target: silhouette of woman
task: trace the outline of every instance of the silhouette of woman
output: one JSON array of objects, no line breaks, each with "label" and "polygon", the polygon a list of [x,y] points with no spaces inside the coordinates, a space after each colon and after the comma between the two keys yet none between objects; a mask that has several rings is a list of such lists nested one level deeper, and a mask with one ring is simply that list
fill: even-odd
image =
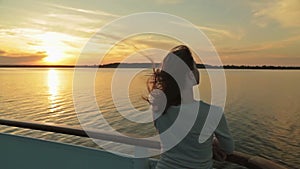
[{"label": "silhouette of woman", "polygon": [[[196,110],[197,115],[194,123],[186,136],[176,145],[164,151],[164,148],[168,147],[168,141],[173,138],[161,138],[161,145],[163,152],[155,169],[184,169],[189,168],[194,169],[208,169],[212,168],[213,162],[213,156],[223,161],[226,157],[226,154],[231,154],[234,149],[234,143],[229,130],[224,114],[223,114],[220,122],[215,130],[205,142],[201,143],[198,140],[206,119],[210,110],[219,111],[224,111],[220,108],[206,103],[202,101],[198,101],[194,100],[193,87],[194,86],[199,84],[199,73],[196,67],[196,64],[188,47],[183,44],[172,49],[164,59],[161,68],[154,70],[153,74],[148,81],[148,86],[149,96],[147,100],[151,104],[154,120],[154,124],[157,130],[160,134],[167,130],[175,121],[181,108],[185,108],[183,114],[189,115],[190,107],[197,103],[200,106]],[[180,62],[184,63],[188,68],[185,70]],[[178,131],[174,131],[173,135],[178,134]]]}]

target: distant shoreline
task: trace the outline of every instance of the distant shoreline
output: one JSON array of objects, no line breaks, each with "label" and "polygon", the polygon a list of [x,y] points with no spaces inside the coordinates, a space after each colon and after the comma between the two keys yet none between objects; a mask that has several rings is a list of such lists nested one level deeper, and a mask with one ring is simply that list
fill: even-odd
[{"label": "distant shoreline", "polygon": [[[0,65],[0,68],[76,68],[124,68],[152,68],[153,65],[149,63],[122,63],[124,64],[116,63],[110,63],[112,64],[98,65]],[[220,68],[227,69],[260,69],[279,70],[300,70],[300,66],[276,66],[266,65],[260,66],[256,66],[240,65],[242,66],[232,65],[217,66],[209,65],[197,64],[197,68],[200,69],[222,69]],[[159,66],[159,64],[155,64],[155,68]]]}]

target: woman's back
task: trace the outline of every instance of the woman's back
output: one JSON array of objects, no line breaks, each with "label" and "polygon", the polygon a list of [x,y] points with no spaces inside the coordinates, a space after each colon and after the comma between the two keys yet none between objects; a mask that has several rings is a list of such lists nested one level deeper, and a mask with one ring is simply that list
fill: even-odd
[{"label": "woman's back", "polygon": [[[168,129],[173,123],[176,119],[180,108],[183,109],[185,115],[188,116],[193,112],[188,112],[193,110],[192,106],[199,103],[199,109],[197,117],[191,129],[187,134],[177,145],[170,149],[165,152],[164,150],[166,146],[170,141],[168,137],[161,137],[161,145],[164,153],[162,154],[159,162],[156,169],[164,169],[187,168],[212,168],[212,146],[213,134],[205,142],[200,144],[198,140],[202,129],[209,112],[211,113],[223,111],[218,107],[207,104],[201,101],[194,101],[196,102],[185,104],[180,105],[182,106],[170,106],[165,114],[158,118],[155,123],[157,130],[161,133]],[[215,132],[216,137],[219,139],[221,146],[226,153],[231,153],[233,150],[233,141],[230,134],[226,121],[225,116],[223,116]],[[171,134],[175,135],[180,135],[176,130]]]}]

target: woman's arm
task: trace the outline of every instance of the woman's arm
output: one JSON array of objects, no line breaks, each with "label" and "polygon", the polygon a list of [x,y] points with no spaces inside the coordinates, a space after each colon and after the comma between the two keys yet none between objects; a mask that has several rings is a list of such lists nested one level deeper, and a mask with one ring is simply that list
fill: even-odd
[{"label": "woman's arm", "polygon": [[219,143],[220,149],[224,151],[226,154],[230,154],[233,153],[234,149],[234,142],[227,124],[227,122],[224,114],[223,114],[218,126],[215,131],[215,135]]}]

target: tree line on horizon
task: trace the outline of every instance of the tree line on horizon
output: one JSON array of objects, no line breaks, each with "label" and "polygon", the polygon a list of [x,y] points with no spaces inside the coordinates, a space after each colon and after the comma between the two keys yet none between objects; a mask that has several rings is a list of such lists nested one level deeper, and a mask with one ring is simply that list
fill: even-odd
[{"label": "tree line on horizon", "polygon": [[[90,68],[154,68],[152,67],[158,68],[160,64],[155,62],[154,66],[152,63],[108,63],[110,64],[92,65],[0,65],[0,67],[5,68],[13,67],[16,68],[22,68],[26,67],[31,68],[73,68],[77,67]],[[202,69],[222,69],[220,68],[227,69],[300,69],[300,66],[283,66],[263,65],[254,65],[256,66],[250,65],[222,65],[224,66],[218,65],[198,64],[197,63],[197,68]]]}]

